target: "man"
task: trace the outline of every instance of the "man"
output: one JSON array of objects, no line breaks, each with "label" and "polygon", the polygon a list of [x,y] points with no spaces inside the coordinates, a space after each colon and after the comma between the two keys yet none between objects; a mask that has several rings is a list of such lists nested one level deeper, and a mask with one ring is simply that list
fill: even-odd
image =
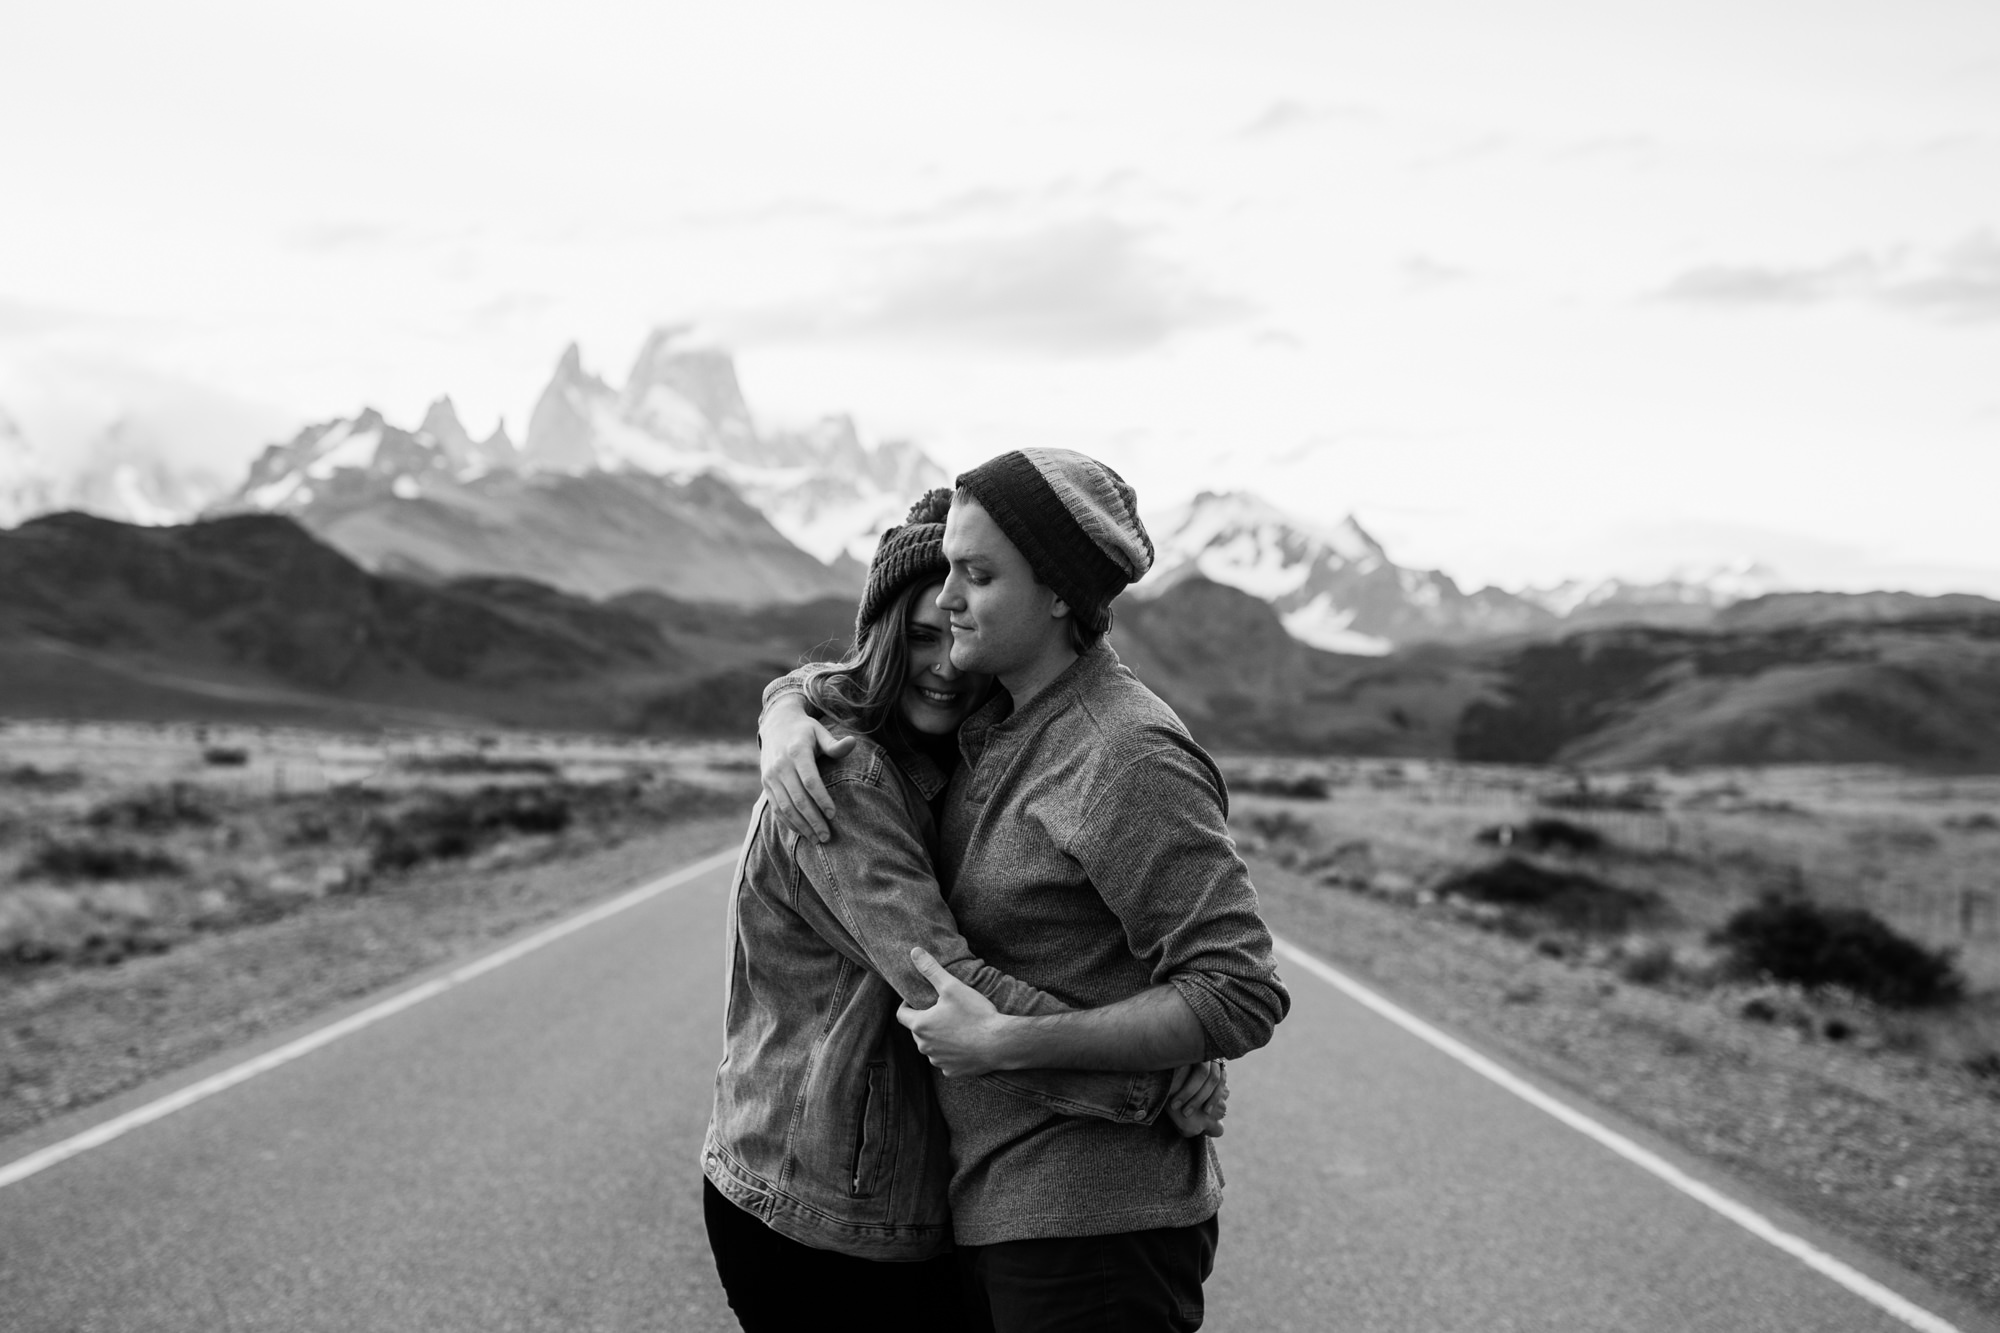
[{"label": "man", "polygon": [[[1162,1068],[1243,1054],[1264,1044],[1288,1007],[1248,875],[1225,831],[1226,791],[1219,772],[1170,709],[1135,679],[1104,641],[1115,595],[1149,568],[1154,553],[1130,488],[1107,466],[1068,450],[1009,452],[959,477],[943,540],[950,571],[937,604],[949,614],[953,667],[996,675],[1006,692],[966,721],[942,816],[938,876],[963,935],[989,963],[1080,1007],[1074,1014],[1008,1018],[923,956],[915,959],[940,995],[935,1006],[898,1015],[944,1077],[936,1085],[951,1137],[953,1224],[965,1276],[982,1294],[999,1333],[1077,1328],[1197,1329],[1218,1234],[1221,1180],[1211,1139],[1183,1139],[1163,1128],[1060,1117],[966,1076],[1023,1067]],[[810,758],[814,729],[795,696],[778,695],[762,730],[785,761],[765,765],[777,805],[822,836],[827,832]]]}]

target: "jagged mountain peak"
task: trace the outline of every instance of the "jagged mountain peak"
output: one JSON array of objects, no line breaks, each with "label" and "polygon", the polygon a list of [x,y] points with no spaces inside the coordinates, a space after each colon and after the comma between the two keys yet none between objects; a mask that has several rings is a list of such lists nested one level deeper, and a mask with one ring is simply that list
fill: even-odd
[{"label": "jagged mountain peak", "polygon": [[418,429],[430,434],[442,444],[460,441],[470,445],[471,438],[458,415],[452,398],[448,394],[439,397],[430,404]]},{"label": "jagged mountain peak", "polygon": [[1441,571],[1401,568],[1352,514],[1329,526],[1303,518],[1252,493],[1208,491],[1162,516],[1152,528],[1159,553],[1153,570],[1136,591],[1141,597],[1155,596],[1195,576],[1235,588],[1271,604],[1292,636],[1317,647],[1344,653],[1383,654],[1402,643],[1426,639],[1460,639],[1553,626],[1554,614],[1497,589],[1469,596]]},{"label": "jagged mountain peak", "polygon": [[1253,493],[1240,491],[1203,491],[1185,506],[1170,513],[1157,536],[1181,548],[1210,545],[1245,532],[1261,531],[1301,547],[1319,546],[1343,560],[1352,562],[1387,561],[1386,551],[1351,513],[1330,527],[1288,511]]},{"label": "jagged mountain peak", "polygon": [[896,522],[916,495],[945,481],[943,470],[908,441],[871,448],[864,443],[851,417],[834,413],[803,429],[759,430],[742,391],[732,354],[686,325],[661,325],[647,335],[625,386],[617,391],[583,371],[580,358],[566,351],[531,418],[521,457],[527,469],[582,475],[593,472],[645,474],[684,482],[705,472],[722,476],[762,511],[787,538],[831,566],[847,558],[867,561],[881,529]]},{"label": "jagged mountain peak", "polygon": [[498,419],[492,432],[484,439],[478,442],[478,448],[490,455],[518,459],[520,450],[507,431],[504,415]]},{"label": "jagged mountain peak", "polygon": [[427,437],[443,451],[452,472],[462,477],[473,476],[496,470],[513,470],[519,466],[520,452],[506,433],[503,419],[485,440],[475,440],[459,418],[451,398],[447,395],[434,400],[417,431],[419,437]]}]

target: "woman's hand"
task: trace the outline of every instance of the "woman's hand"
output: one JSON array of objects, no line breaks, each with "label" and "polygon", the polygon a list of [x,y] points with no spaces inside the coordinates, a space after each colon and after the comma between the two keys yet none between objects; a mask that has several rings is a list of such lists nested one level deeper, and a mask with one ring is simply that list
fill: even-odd
[{"label": "woman's hand", "polygon": [[1183,1137],[1207,1136],[1220,1137],[1224,1132],[1222,1121],[1225,1116],[1228,1096],[1225,1062],[1219,1059],[1180,1067],[1176,1070],[1169,1090],[1166,1114]]},{"label": "woman's hand", "polygon": [[760,720],[760,780],[771,809],[782,825],[801,837],[822,843],[829,841],[835,807],[818,773],[818,755],[834,758],[846,755],[854,746],[854,737],[835,739],[829,730],[806,714],[803,695],[788,692],[774,700]]}]

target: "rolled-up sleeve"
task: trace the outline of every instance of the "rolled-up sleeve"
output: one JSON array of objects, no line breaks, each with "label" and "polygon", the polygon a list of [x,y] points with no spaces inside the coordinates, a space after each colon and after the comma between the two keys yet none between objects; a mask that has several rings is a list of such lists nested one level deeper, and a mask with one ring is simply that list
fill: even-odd
[{"label": "rolled-up sleeve", "polygon": [[1211,767],[1185,746],[1164,740],[1129,755],[1105,783],[1070,850],[1123,926],[1132,951],[1151,967],[1154,984],[1172,984],[1196,1015],[1206,1035],[1208,1058],[1237,1057],[1266,1044],[1289,1009],[1289,995],[1278,978],[1270,933],[1261,918],[1250,876],[1226,832],[1224,793]]}]

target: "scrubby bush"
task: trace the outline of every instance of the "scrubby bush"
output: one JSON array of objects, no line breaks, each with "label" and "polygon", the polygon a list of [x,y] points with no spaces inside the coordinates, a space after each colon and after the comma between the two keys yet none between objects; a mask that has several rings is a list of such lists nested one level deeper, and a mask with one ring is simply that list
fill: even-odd
[{"label": "scrubby bush", "polygon": [[419,755],[404,757],[399,766],[409,771],[444,776],[518,774],[554,777],[560,774],[560,765],[545,759],[518,757],[496,757],[478,753],[450,753],[438,755]]},{"label": "scrubby bush", "polygon": [[23,764],[0,770],[0,786],[32,791],[55,792],[71,790],[81,785],[83,781],[82,775],[74,770],[45,770],[31,764]]},{"label": "scrubby bush", "polygon": [[1672,947],[1664,941],[1652,940],[1639,943],[1624,952],[1619,959],[1618,972],[1627,981],[1641,985],[1656,986],[1666,981],[1676,972],[1676,960]]},{"label": "scrubby bush", "polygon": [[1324,777],[1312,773],[1290,777],[1274,775],[1238,778],[1231,785],[1235,791],[1263,795],[1297,799],[1326,800],[1330,795],[1330,786]]},{"label": "scrubby bush", "polygon": [[45,879],[58,881],[139,879],[177,876],[185,873],[185,867],[173,857],[156,850],[109,843],[48,840],[39,844],[17,872],[22,879]]},{"label": "scrubby bush", "polygon": [[1269,842],[1278,843],[1286,842],[1305,843],[1311,836],[1311,825],[1286,811],[1281,810],[1273,813],[1261,813],[1251,816],[1247,822],[1252,830]]},{"label": "scrubby bush", "polygon": [[1558,818],[1537,817],[1521,825],[1505,824],[1491,826],[1478,832],[1476,840],[1485,844],[1520,848],[1530,851],[1560,850],[1576,853],[1592,853],[1602,850],[1606,842],[1604,835],[1595,829]]},{"label": "scrubby bush", "polygon": [[377,870],[404,870],[429,861],[463,858],[504,833],[551,834],[565,830],[573,820],[569,794],[562,789],[485,787],[468,794],[439,794],[395,816],[377,818],[371,829],[371,864]]},{"label": "scrubby bush", "polygon": [[95,829],[113,828],[152,833],[166,832],[181,827],[206,827],[217,823],[217,816],[207,797],[191,784],[177,782],[164,787],[156,787],[101,803],[86,815],[85,822]]},{"label": "scrubby bush", "polygon": [[1943,822],[1945,828],[1963,832],[1987,832],[2000,831],[2000,818],[1988,812],[1976,812],[1969,815],[1946,818]]},{"label": "scrubby bush", "polygon": [[1437,886],[1437,892],[1531,914],[1572,930],[1600,933],[1621,932],[1658,910],[1659,898],[1651,892],[1620,887],[1584,873],[1556,870],[1511,855],[1496,863],[1455,874]]},{"label": "scrubby bush", "polygon": [[1543,792],[1536,798],[1540,804],[1557,809],[1641,812],[1656,811],[1661,808],[1659,793],[1652,783],[1641,781],[1630,782],[1620,789],[1595,788],[1579,779],[1573,786]]},{"label": "scrubby bush", "polygon": [[1837,986],[1884,1005],[1910,1008],[1948,1004],[1963,996],[1964,981],[1949,950],[1932,951],[1905,937],[1866,909],[1822,906],[1806,898],[1774,895],[1736,913],[1710,939],[1724,950],[1736,971],[1808,987]]}]

